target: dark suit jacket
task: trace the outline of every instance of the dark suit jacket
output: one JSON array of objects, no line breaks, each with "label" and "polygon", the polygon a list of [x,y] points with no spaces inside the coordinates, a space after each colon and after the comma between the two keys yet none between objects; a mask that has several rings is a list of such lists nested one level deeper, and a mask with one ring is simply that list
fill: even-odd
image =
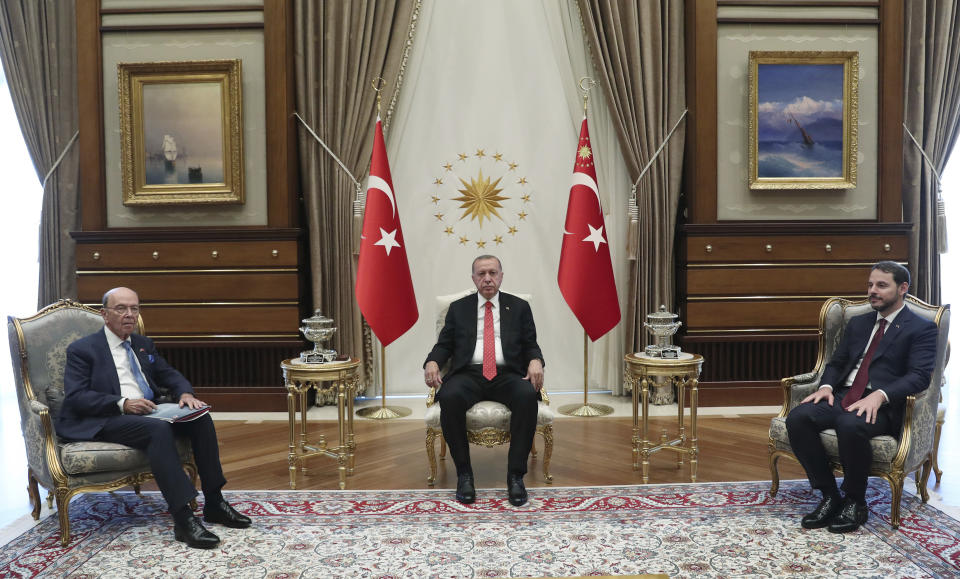
[{"label": "dark suit jacket", "polygon": [[[881,409],[887,409],[893,424],[899,429],[902,422],[906,396],[925,390],[929,385],[936,356],[938,329],[933,322],[917,316],[906,306],[885,330],[884,334],[874,353],[869,369],[869,384],[872,389],[882,389],[891,401]],[[835,392],[840,392],[860,356],[864,351],[876,320],[876,311],[851,318],[840,344],[826,367],[820,383],[832,385]]]},{"label": "dark suit jacket", "polygon": [[[109,417],[122,414],[117,403],[121,399],[120,385],[116,367],[103,330],[75,341],[68,347],[64,381],[64,401],[56,423],[57,435],[74,440],[93,440]],[[193,393],[192,387],[185,377],[167,363],[157,352],[151,339],[133,333],[130,339],[144,375],[155,394],[155,398],[167,398],[171,401],[178,401],[183,393]]]},{"label": "dark suit jacket", "polygon": [[[462,370],[471,364],[477,341],[477,314],[479,294],[474,293],[453,302],[449,308],[437,342],[424,363],[434,361],[442,368],[449,359],[451,363],[447,376]],[[537,343],[536,330],[529,302],[501,291],[499,297],[500,309],[500,339],[506,367],[522,376],[526,375],[529,362],[534,359],[539,359],[543,363],[542,353]]]}]

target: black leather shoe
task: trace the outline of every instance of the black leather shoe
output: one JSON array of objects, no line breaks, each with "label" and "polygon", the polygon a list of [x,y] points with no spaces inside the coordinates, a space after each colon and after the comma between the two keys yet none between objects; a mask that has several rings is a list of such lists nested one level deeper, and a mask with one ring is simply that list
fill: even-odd
[{"label": "black leather shoe", "polygon": [[218,523],[231,528],[246,528],[250,526],[252,522],[250,518],[238,512],[222,498],[211,503],[205,504],[203,512],[205,521],[211,523]]},{"label": "black leather shoe", "polygon": [[839,494],[824,497],[815,509],[810,513],[804,516],[801,521],[801,526],[806,529],[814,529],[826,527],[831,524],[833,520],[840,511],[844,504],[843,500]]},{"label": "black leather shoe", "polygon": [[219,545],[220,541],[219,537],[206,529],[203,526],[197,517],[192,515],[183,523],[175,523],[174,528],[175,539],[181,542],[185,542],[190,548],[207,549],[214,548]]},{"label": "black leather shoe", "polygon": [[510,503],[515,506],[520,506],[527,502],[528,498],[528,495],[524,485],[522,475],[514,474],[508,474],[507,486],[509,499]]},{"label": "black leather shoe", "polygon": [[469,504],[474,502],[476,498],[476,493],[474,484],[473,473],[463,474],[458,475],[458,479],[456,493],[456,500],[461,503],[465,504]]},{"label": "black leather shoe", "polygon": [[868,515],[868,509],[866,504],[860,504],[851,499],[847,498],[844,502],[841,510],[828,527],[828,531],[832,533],[846,533],[854,531],[866,522]]}]

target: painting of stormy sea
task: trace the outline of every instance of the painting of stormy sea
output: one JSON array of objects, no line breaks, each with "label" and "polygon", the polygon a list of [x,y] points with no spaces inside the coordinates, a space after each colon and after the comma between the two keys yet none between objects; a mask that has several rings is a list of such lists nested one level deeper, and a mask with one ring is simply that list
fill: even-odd
[{"label": "painting of stormy sea", "polygon": [[757,64],[757,178],[809,179],[841,178],[843,174],[844,64],[784,64]]}]

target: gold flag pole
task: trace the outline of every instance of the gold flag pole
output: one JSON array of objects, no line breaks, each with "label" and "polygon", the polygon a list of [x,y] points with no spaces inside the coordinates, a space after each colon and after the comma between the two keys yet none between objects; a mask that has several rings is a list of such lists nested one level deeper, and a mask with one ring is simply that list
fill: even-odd
[{"label": "gold flag pole", "polygon": [[610,406],[602,404],[588,402],[588,344],[586,331],[584,331],[584,347],[583,351],[584,365],[584,370],[583,385],[584,393],[583,404],[571,404],[562,406],[557,409],[559,413],[569,416],[591,417],[600,416],[605,416],[613,413],[614,409]]},{"label": "gold flag pole", "polygon": [[[382,386],[381,395],[381,404],[379,408],[375,407],[369,407],[360,409],[356,411],[356,415],[364,418],[377,419],[392,419],[407,416],[411,414],[411,409],[400,406],[387,406],[386,401],[387,383],[385,346],[381,343],[380,347],[381,365],[381,382]],[[383,78],[378,76],[371,81],[371,85],[376,93],[378,117],[381,111],[381,92],[384,85],[386,84]]]},{"label": "gold flag pole", "polygon": [[[583,383],[584,395],[583,404],[571,404],[562,406],[557,409],[559,413],[570,416],[591,417],[608,415],[613,413],[613,408],[607,405],[588,402],[588,337],[585,330],[583,341],[584,345],[583,350],[584,370]],[[579,87],[583,93],[583,101],[584,117],[587,113],[588,98],[589,92],[597,83],[596,81],[588,77],[582,77],[578,83]]]},{"label": "gold flag pole", "polygon": [[386,364],[385,347],[381,344],[380,352],[381,356],[381,380],[382,386],[381,399],[381,407],[369,407],[360,409],[356,411],[357,415],[364,418],[377,419],[392,419],[407,416],[412,412],[410,408],[399,406],[387,406],[386,401],[387,382],[386,379]]}]

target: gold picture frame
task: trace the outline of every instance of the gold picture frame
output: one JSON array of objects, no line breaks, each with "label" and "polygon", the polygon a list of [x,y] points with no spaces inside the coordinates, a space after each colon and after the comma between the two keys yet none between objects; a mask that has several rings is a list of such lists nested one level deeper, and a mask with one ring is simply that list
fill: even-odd
[{"label": "gold picture frame", "polygon": [[121,142],[121,164],[123,204],[129,206],[199,204],[242,204],[244,199],[242,123],[241,60],[207,60],[197,61],[118,63]]},{"label": "gold picture frame", "polygon": [[859,53],[848,51],[750,51],[749,56],[749,98],[748,117],[749,151],[748,183],[751,190],[792,189],[796,190],[851,189],[856,187],[857,171]]}]

